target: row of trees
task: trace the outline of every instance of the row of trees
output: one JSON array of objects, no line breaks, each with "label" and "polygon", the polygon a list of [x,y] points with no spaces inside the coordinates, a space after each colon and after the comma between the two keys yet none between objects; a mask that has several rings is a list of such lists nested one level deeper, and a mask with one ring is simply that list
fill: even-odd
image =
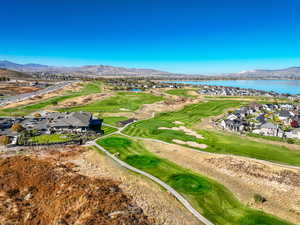
[{"label": "row of trees", "polygon": [[0,77],[0,81],[3,81],[1,82],[6,81],[10,81],[10,78],[8,77]]}]

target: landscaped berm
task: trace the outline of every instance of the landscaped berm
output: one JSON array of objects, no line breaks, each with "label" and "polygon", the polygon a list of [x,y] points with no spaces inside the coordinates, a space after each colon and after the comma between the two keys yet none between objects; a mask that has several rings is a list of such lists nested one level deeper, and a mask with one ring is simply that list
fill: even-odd
[{"label": "landscaped berm", "polygon": [[194,208],[198,210],[202,215],[217,225],[231,224],[234,225],[286,225],[291,224],[276,217],[257,210],[252,209],[241,203],[237,200],[231,192],[222,185],[206,177],[181,167],[165,159],[160,158],[151,153],[144,147],[142,143],[122,136],[115,135],[113,136],[98,140],[97,143],[112,153],[117,155],[122,160],[133,166],[151,174],[168,184],[190,201]]}]

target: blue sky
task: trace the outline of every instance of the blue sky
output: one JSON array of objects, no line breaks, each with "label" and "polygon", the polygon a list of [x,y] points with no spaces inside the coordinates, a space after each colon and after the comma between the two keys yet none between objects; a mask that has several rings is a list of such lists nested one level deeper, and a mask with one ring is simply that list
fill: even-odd
[{"label": "blue sky", "polygon": [[118,66],[155,68],[175,72],[215,74],[262,68],[282,68],[290,66],[300,66],[300,0],[187,0],[183,1],[169,0],[87,0],[83,1],[79,0],[11,0],[7,1],[3,0],[1,4],[0,25],[0,59],[5,59],[23,63],[33,62],[54,65],[69,65],[106,64]]}]

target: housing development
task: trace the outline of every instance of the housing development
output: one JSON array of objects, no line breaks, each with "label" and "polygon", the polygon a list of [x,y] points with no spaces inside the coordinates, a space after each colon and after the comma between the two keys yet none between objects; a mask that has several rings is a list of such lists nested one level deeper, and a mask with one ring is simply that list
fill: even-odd
[{"label": "housing development", "polygon": [[252,103],[248,105],[229,113],[225,118],[221,120],[220,125],[223,128],[231,131],[243,133],[243,132],[250,133],[267,136],[271,136],[283,138],[300,139],[300,106],[292,104],[262,104]]}]

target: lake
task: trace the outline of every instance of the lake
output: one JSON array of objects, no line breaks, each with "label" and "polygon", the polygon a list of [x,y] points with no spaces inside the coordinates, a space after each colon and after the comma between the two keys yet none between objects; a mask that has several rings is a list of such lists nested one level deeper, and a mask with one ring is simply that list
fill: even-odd
[{"label": "lake", "polygon": [[253,89],[266,91],[270,92],[273,91],[278,93],[287,94],[300,94],[300,80],[213,80],[209,81],[177,81],[173,83],[181,83],[199,85],[225,86],[230,87],[236,87],[248,89]]}]

